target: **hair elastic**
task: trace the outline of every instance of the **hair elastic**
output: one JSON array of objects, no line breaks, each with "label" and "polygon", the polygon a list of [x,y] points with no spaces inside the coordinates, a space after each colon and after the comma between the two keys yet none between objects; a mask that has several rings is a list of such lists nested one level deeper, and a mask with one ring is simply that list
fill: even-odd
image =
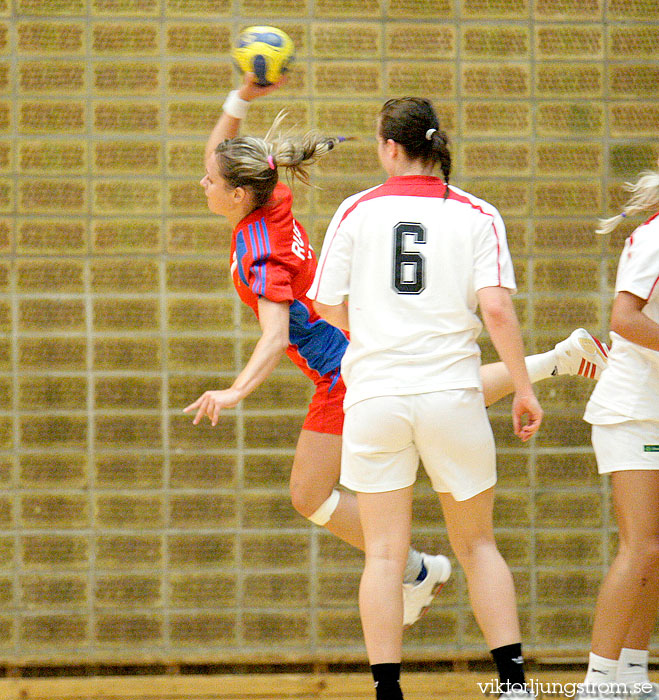
[{"label": "hair elastic", "polygon": [[270,169],[275,170],[276,168],[276,164],[275,166],[274,160],[272,155],[269,155],[267,159],[268,164]]},{"label": "hair elastic", "polygon": [[627,213],[623,211],[620,215],[622,218],[626,218],[627,217]]},{"label": "hair elastic", "polygon": [[434,133],[437,132],[437,129],[433,128],[431,128],[426,131],[425,136],[426,140],[431,140]]}]

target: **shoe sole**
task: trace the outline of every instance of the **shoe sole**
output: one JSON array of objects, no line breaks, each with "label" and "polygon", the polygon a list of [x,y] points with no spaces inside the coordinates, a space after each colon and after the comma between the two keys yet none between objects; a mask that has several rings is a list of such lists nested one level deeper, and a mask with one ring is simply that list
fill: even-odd
[{"label": "shoe sole", "polygon": [[446,581],[442,582],[437,582],[431,591],[430,598],[426,606],[423,607],[418,617],[411,623],[403,626],[403,630],[409,629],[421,619],[423,618],[431,606],[434,601],[435,597],[439,594],[446,582]]},{"label": "shoe sole", "polygon": [[[598,356],[602,359],[607,360],[608,356],[608,352],[605,345],[589,333],[587,337],[582,337],[578,339],[579,344],[584,352],[592,356]],[[588,360],[586,358],[582,358],[578,374],[587,378],[594,379],[598,368],[596,363]]]}]

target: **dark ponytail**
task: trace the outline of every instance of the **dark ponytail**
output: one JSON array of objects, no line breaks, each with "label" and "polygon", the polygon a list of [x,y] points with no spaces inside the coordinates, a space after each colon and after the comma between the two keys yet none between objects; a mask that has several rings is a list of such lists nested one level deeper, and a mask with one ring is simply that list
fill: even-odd
[{"label": "dark ponytail", "polygon": [[379,134],[385,141],[391,139],[403,147],[407,156],[412,160],[420,160],[425,163],[439,164],[447,187],[447,195],[451,166],[451,156],[448,146],[448,136],[439,126],[439,121],[432,105],[429,100],[422,98],[406,97],[387,101],[382,107],[379,117]]}]

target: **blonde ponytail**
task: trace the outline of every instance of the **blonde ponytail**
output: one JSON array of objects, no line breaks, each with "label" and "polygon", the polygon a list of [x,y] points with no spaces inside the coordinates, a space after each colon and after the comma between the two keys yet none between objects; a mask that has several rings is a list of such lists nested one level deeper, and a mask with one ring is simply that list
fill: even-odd
[{"label": "blonde ponytail", "polygon": [[265,205],[269,199],[278,181],[278,168],[282,167],[306,184],[309,184],[309,175],[307,167],[331,150],[338,143],[347,139],[343,137],[325,137],[312,130],[301,136],[281,132],[280,127],[286,116],[286,112],[280,111],[264,138],[247,136],[230,139],[219,144],[215,150],[220,173],[231,187],[247,187],[253,192],[255,209]]},{"label": "blonde ponytail", "polygon": [[595,233],[602,234],[607,234],[613,231],[621,222],[625,218],[638,212],[652,209],[659,205],[659,172],[651,171],[645,171],[640,174],[636,183],[626,183],[622,186],[626,191],[631,192],[631,196],[623,207],[623,211],[618,215],[605,219],[600,219],[598,228]]}]

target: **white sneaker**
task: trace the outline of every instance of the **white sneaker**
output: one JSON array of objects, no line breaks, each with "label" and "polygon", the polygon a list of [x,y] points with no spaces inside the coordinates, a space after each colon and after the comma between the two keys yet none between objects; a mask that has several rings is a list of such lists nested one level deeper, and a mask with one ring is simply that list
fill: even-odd
[{"label": "white sneaker", "polygon": [[583,328],[579,328],[572,332],[568,338],[556,344],[555,348],[557,361],[557,365],[553,374],[563,374],[578,375],[593,379],[598,379],[607,364],[608,352],[608,347]]},{"label": "white sneaker", "polygon": [[422,560],[427,572],[426,576],[421,582],[403,583],[404,613],[404,628],[407,628],[416,622],[427,610],[445,582],[449,579],[451,572],[451,565],[449,559],[442,555],[430,555],[422,553]]}]

